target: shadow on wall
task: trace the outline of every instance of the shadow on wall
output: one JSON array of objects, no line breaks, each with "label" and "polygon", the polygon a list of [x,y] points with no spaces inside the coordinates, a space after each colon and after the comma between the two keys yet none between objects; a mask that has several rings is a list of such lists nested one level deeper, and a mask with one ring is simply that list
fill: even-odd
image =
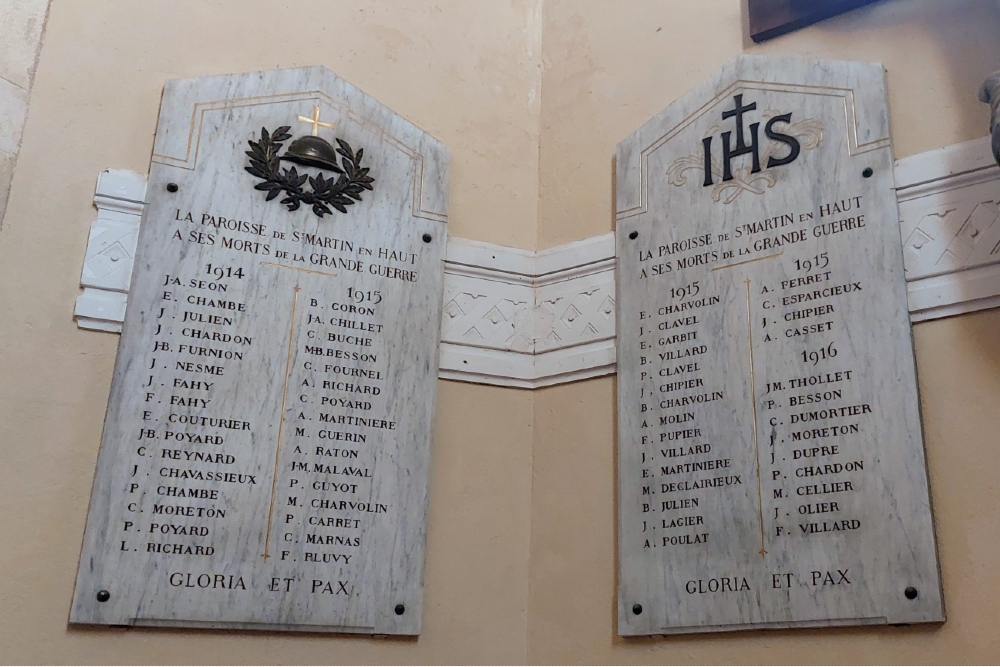
[{"label": "shadow on wall", "polygon": [[[970,26],[1000,26],[1000,3],[977,0],[882,0],[785,35],[757,44],[750,39],[747,0],[741,0],[744,52],[767,53],[845,59],[841,44],[857,45],[849,59],[869,62],[880,61],[886,66],[894,133],[896,158],[955,143],[958,139],[985,135],[989,132],[988,107],[977,104],[979,87],[990,74],[1000,68],[1000,40],[977,40]],[[935,121],[946,113],[951,121],[915,150],[911,149],[911,127],[925,125],[922,134],[927,134],[928,122]],[[914,103],[903,104],[898,100],[913,98],[913,90],[925,88],[930,99],[955,100],[955,104],[933,109]],[[891,51],[885,47],[884,35],[892,35]],[[980,110],[974,115],[960,112],[964,109]]]},{"label": "shadow on wall", "polygon": [[30,93],[48,11],[49,0],[0,0],[0,229],[3,223],[21,141],[22,131],[27,115]]}]

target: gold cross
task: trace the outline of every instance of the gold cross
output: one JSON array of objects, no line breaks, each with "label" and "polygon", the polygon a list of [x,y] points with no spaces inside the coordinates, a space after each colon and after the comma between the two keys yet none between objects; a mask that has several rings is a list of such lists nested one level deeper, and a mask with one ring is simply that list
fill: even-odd
[{"label": "gold cross", "polygon": [[333,129],[334,125],[335,124],[319,121],[320,113],[320,106],[314,106],[313,115],[312,117],[306,117],[301,115],[297,116],[299,121],[310,123],[312,124],[312,135],[314,136],[318,135],[318,129],[320,126]]}]

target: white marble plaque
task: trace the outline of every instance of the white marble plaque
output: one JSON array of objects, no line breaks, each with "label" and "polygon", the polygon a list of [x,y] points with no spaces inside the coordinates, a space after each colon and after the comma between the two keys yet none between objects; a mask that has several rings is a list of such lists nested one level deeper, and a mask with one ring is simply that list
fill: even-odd
[{"label": "white marble plaque", "polygon": [[883,71],[880,65],[765,57],[740,57],[711,79],[665,109],[619,145],[617,155],[619,546],[619,631],[622,636],[812,626],[888,624],[943,621],[943,605],[929,497],[905,285]]},{"label": "white marble plaque", "polygon": [[112,386],[71,614],[75,623],[322,631],[414,635],[420,632],[428,475],[441,317],[448,155],[442,144],[325,69],[312,68],[171,81],[165,86],[124,328]]}]

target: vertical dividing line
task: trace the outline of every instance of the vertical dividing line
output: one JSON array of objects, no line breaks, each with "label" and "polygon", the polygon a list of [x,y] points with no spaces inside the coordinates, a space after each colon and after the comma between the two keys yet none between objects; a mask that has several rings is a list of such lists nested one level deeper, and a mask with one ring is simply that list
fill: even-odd
[{"label": "vertical dividing line", "polygon": [[265,561],[270,557],[269,553],[270,539],[278,473],[280,450],[285,419],[287,393],[290,374],[294,339],[297,302],[300,287],[297,283],[294,290],[293,304],[291,314],[289,341],[286,363],[286,370],[279,425],[279,430],[276,448],[271,494],[263,557]]},{"label": "vertical dividing line", "polygon": [[753,423],[753,439],[755,454],[757,485],[757,492],[759,516],[760,548],[759,554],[763,557],[767,554],[764,541],[764,534],[759,453],[757,404],[754,370],[752,325],[750,279],[745,278],[747,305],[749,352],[751,396]]}]

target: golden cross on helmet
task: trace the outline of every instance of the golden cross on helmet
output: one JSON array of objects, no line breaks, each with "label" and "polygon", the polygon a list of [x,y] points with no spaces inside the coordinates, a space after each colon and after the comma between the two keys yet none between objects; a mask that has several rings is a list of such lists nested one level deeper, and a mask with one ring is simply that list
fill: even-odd
[{"label": "golden cross on helmet", "polygon": [[320,106],[314,106],[313,111],[313,117],[306,117],[301,115],[297,116],[299,121],[310,123],[312,124],[312,136],[318,136],[318,129],[320,126],[332,129],[335,124],[319,121],[320,113]]}]

